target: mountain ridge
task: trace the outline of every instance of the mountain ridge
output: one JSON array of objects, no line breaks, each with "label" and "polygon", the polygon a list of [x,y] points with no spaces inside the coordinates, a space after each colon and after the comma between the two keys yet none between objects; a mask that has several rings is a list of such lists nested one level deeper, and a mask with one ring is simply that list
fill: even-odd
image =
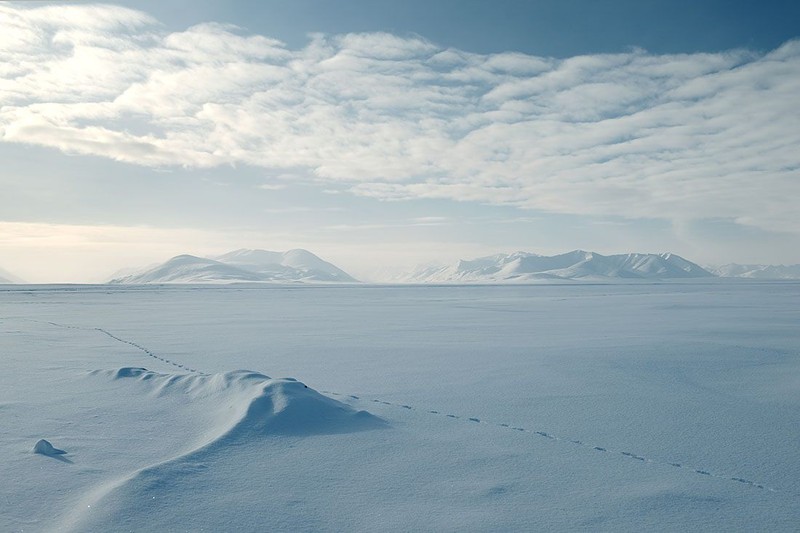
[{"label": "mountain ridge", "polygon": [[748,278],[751,279],[800,279],[800,264],[790,265],[738,264],[734,262],[729,264],[713,267],[708,267],[708,270],[717,276],[722,277]]},{"label": "mountain ridge", "polygon": [[264,250],[240,249],[210,258],[204,258],[186,254],[175,256],[161,264],[109,280],[113,284],[191,283],[273,282],[358,282],[344,271],[306,250],[295,249],[284,252],[275,252]]},{"label": "mountain ridge", "polygon": [[455,265],[424,267],[395,280],[408,283],[480,283],[529,282],[551,280],[650,279],[665,279],[715,277],[712,273],[693,263],[673,253],[650,254],[635,253],[606,255],[580,250],[573,251],[553,256],[544,256],[522,251],[506,254],[499,254],[468,260],[460,260]]},{"label": "mountain ridge", "polygon": [[2,268],[0,268],[0,284],[26,284],[27,282],[21,278],[9,272]]}]

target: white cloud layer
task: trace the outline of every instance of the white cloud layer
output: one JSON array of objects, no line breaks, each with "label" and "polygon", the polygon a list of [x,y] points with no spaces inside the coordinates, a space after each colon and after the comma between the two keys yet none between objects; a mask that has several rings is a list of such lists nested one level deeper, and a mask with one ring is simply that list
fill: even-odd
[{"label": "white cloud layer", "polygon": [[283,171],[307,167],[323,182],[338,182],[357,194],[383,199],[442,198],[519,206],[551,212],[687,220],[718,217],[770,230],[800,232],[796,203],[800,195],[800,40],[765,54],[742,50],[711,54],[655,55],[642,51],[608,55],[591,55],[559,60],[514,53],[483,55],[442,48],[419,38],[403,38],[383,33],[312,37],[306,48],[292,51],[277,41],[218,24],[204,24],[171,34],[145,13],[113,6],[76,6],[34,7],[0,4],[0,138],[4,142],[34,144],[146,166],[209,167],[239,163]]}]

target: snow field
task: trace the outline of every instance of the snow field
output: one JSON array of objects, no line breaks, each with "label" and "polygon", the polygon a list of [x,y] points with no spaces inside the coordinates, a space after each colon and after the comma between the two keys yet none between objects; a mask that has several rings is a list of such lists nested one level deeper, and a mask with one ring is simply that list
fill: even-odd
[{"label": "snow field", "polygon": [[[7,370],[0,378],[0,416],[6,431],[0,441],[0,478],[15,480],[0,485],[0,529],[14,531],[176,530],[446,530],[793,530],[798,522],[798,391],[797,284],[713,283],[562,287],[165,288],[49,288],[3,290],[0,341]],[[57,458],[31,452],[40,438],[67,452]],[[302,377],[303,382],[268,378],[262,373]]]}]

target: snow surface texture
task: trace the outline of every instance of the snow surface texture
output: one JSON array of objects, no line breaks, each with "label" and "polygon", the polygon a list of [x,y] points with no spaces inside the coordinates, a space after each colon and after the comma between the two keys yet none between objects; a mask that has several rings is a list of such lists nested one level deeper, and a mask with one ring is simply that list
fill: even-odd
[{"label": "snow surface texture", "polygon": [[[204,468],[207,459],[228,453],[237,446],[247,445],[249,441],[278,436],[295,437],[355,432],[386,427],[383,421],[363,410],[359,411],[323,395],[292,378],[274,379],[256,372],[242,370],[210,375],[161,374],[142,368],[125,367],[111,371],[93,371],[93,375],[115,380],[122,379],[134,380],[144,387],[146,394],[163,402],[170,397],[194,404],[193,409],[203,408],[203,429],[194,440],[185,443],[175,456],[138,469],[91,492],[82,505],[65,520],[65,525],[78,529],[93,530],[113,530],[119,518],[127,515],[125,502],[134,502],[151,492],[153,483],[163,483],[188,469]],[[129,520],[125,527],[140,528],[139,520]],[[149,530],[160,529],[155,525],[145,528]]]},{"label": "snow surface texture", "polygon": [[271,282],[355,282],[356,280],[334,265],[305,250],[297,249],[282,253],[262,250],[252,250],[242,249],[213,258],[201,258],[189,255],[176,256],[164,263],[140,272],[133,273],[111,280],[110,283],[119,284],[187,283]]},{"label": "snow surface texture", "polygon": [[[800,341],[798,334],[800,283],[713,279],[682,282],[596,285],[397,287],[252,286],[240,287],[166,286],[6,287],[0,290],[0,345],[5,371],[0,374],[0,480],[0,531],[312,531],[520,531],[543,530],[628,531],[794,531],[800,519],[800,462],[797,458],[800,435]],[[53,457],[31,453],[32,444],[43,437],[70,453]],[[313,389],[295,381],[230,368],[269,369],[270,374],[302,376]]]},{"label": "snow surface texture", "polygon": [[635,253],[605,256],[595,253],[578,250],[555,256],[542,256],[525,252],[518,252],[511,254],[500,254],[467,261],[463,260],[452,266],[423,268],[412,274],[401,277],[398,281],[416,283],[468,283],[525,282],[551,280],[568,280],[645,279],[663,279],[709,277],[714,275],[699,266],[672,253],[654,254],[641,254]]}]

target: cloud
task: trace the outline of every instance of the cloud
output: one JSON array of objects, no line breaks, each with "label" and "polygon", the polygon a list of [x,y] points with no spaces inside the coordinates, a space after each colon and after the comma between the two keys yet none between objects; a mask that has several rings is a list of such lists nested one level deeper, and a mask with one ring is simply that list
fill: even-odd
[{"label": "cloud", "polygon": [[0,4],[0,141],[34,144],[146,166],[204,168],[242,163],[278,172],[307,169],[326,190],[341,190],[385,200],[437,198],[515,206],[556,213],[678,220],[723,219],[771,230],[800,232],[795,202],[800,196],[800,107],[800,41],[791,41],[768,54],[742,50],[710,54],[653,55],[644,51],[580,56],[561,60],[511,53],[483,55],[442,48],[419,37],[401,37],[384,33],[312,36],[306,48],[291,51],[279,41],[220,24],[204,24],[171,34],[145,13],[113,6],[72,5],[37,7]]},{"label": "cloud", "polygon": [[306,213],[338,212],[344,212],[347,210],[342,207],[328,207],[306,206],[288,206],[290,207],[268,208],[263,208],[261,212],[275,214]]},{"label": "cloud", "polygon": [[369,230],[379,230],[395,228],[405,228],[428,227],[452,225],[447,217],[416,217],[405,221],[397,222],[373,223],[341,224],[329,225],[319,228],[324,231],[340,231]]}]

